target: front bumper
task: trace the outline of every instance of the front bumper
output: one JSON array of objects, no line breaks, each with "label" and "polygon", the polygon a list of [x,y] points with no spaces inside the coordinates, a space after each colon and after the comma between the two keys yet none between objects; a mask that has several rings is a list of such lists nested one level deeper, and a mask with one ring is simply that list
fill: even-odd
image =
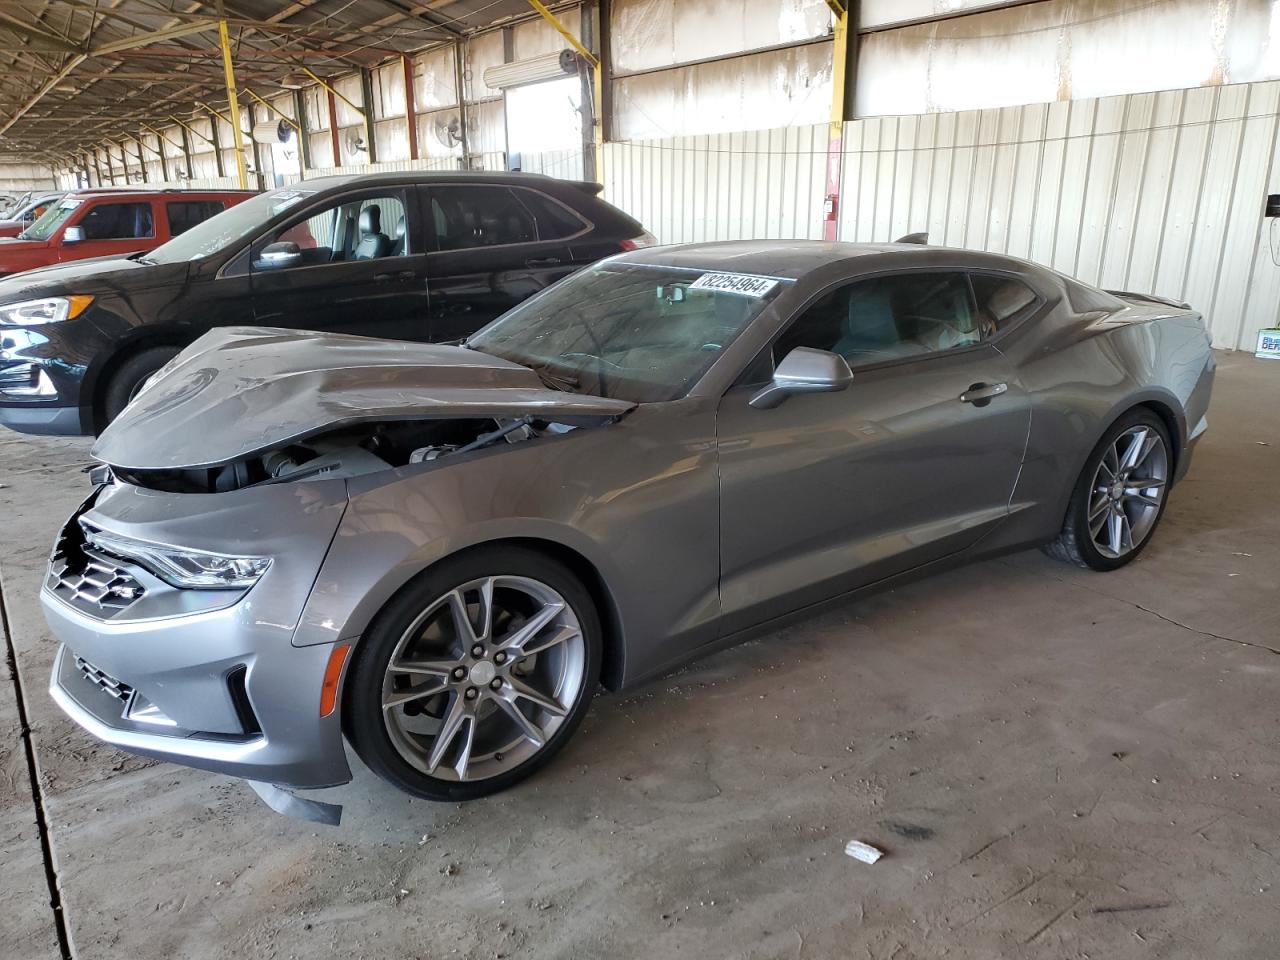
[{"label": "front bumper", "polygon": [[0,425],[21,433],[37,435],[77,436],[86,432],[83,427],[85,421],[84,412],[77,406],[36,404],[0,406]]},{"label": "front bumper", "polygon": [[[338,711],[320,717],[320,694],[333,643],[292,643],[314,579],[345,507],[345,484],[336,480],[217,495],[170,494],[115,484],[94,497],[68,524],[55,549],[41,596],[46,621],[60,644],[50,684],[51,697],[74,721],[98,738],[127,751],[250,780],[301,788],[332,786],[350,780]],[[273,556],[273,564],[252,588],[240,592],[172,588],[132,561],[89,549],[75,536],[81,514],[99,527],[153,542],[195,543],[221,552]]]},{"label": "front bumper", "polygon": [[0,425],[21,433],[48,435],[79,435],[93,432],[91,412],[81,401],[82,388],[89,358],[97,347],[98,333],[78,319],[41,327],[0,326]]}]

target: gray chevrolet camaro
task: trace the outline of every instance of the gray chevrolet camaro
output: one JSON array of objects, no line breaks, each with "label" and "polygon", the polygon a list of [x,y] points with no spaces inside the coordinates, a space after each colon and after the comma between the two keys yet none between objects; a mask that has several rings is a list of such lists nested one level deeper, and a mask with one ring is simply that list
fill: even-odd
[{"label": "gray chevrolet camaro", "polygon": [[1106,292],[1011,257],[903,243],[735,242],[654,248],[605,260],[525,302],[460,345],[430,345],[254,328],[210,332],[159,372],[96,443],[95,491],[60,532],[43,589],[44,611],[61,644],[50,691],[62,708],[91,733],[124,749],[248,779],[275,808],[323,819],[331,813],[286,791],[348,782],[344,735],[371,769],[408,792],[435,799],[473,799],[510,786],[543,765],[577,728],[597,687],[623,689],[836,599],[960,562],[1041,544],[1054,556],[1102,571],[1129,563],[1147,544],[1204,428],[1215,366],[1202,318],[1184,303]]}]

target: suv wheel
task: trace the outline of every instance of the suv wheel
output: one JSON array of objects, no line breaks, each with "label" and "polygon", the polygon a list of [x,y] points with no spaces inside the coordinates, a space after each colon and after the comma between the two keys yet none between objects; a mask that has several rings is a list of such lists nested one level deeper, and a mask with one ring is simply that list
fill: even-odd
[{"label": "suv wheel", "polygon": [[154,347],[143,350],[126,360],[112,375],[103,395],[99,421],[100,427],[104,427],[114,420],[150,377],[180,352],[177,347]]}]

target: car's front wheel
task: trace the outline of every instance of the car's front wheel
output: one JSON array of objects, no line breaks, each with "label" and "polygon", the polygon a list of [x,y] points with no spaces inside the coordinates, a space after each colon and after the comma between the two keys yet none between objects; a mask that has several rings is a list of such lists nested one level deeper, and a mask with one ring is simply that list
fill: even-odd
[{"label": "car's front wheel", "polygon": [[1155,413],[1142,407],[1119,418],[1094,449],[1076,484],[1061,534],[1044,549],[1052,557],[1100,571],[1110,571],[1131,562],[1145,548],[1163,514],[1172,475],[1172,449],[1167,428]]},{"label": "car's front wheel", "polygon": [[98,417],[100,426],[104,427],[114,420],[142,388],[151,377],[180,352],[177,347],[151,347],[140,351],[123,362],[112,374],[103,393]]},{"label": "car's front wheel", "polygon": [[467,800],[498,792],[527,777],[552,758],[582,721],[600,673],[601,627],[591,597],[578,578],[555,559],[521,547],[479,548],[433,567],[399,593],[379,615],[361,643],[347,680],[345,728],[359,756],[375,773],[409,793],[435,800]]}]

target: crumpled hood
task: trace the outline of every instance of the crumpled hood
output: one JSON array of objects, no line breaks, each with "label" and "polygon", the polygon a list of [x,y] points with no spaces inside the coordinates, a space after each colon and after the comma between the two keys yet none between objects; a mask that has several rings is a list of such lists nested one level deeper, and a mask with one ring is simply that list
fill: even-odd
[{"label": "crumpled hood", "polygon": [[319,433],[362,422],[452,417],[515,417],[527,414],[545,418],[599,417],[623,415],[636,405],[626,401],[568,393],[544,387],[535,372],[518,364],[461,347],[258,327],[229,327],[208,332],[167,365],[101,435],[91,451],[94,457],[113,466],[137,470],[214,467],[286,445]]}]

